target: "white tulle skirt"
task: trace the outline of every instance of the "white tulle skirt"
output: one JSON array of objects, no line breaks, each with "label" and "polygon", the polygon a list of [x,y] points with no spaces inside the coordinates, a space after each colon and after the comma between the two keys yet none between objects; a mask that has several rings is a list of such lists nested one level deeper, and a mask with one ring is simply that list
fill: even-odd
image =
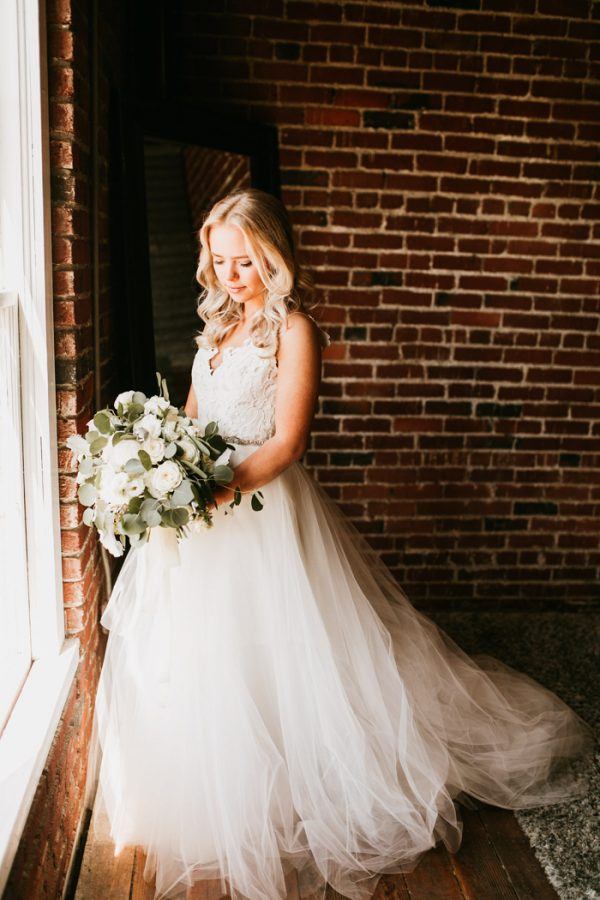
[{"label": "white tulle skirt", "polygon": [[[220,507],[212,528],[190,536],[177,547],[173,533],[156,529],[148,544],[128,552],[101,620],[109,633],[94,712],[87,787],[97,788],[91,832],[107,826],[117,854],[126,845],[138,845],[146,852],[145,879],[156,878],[156,897],[185,897],[186,887],[201,879],[220,879],[223,892],[244,900],[286,897],[285,875],[296,869],[300,897],[323,897],[327,882],[346,898],[371,898],[381,874],[410,871],[440,839],[452,853],[461,844],[462,822],[455,802],[474,798],[516,810],[563,801],[586,791],[585,778],[576,777],[567,762],[586,756],[593,746],[592,731],[562,700],[535,681],[487,655],[467,656],[448,636],[412,606],[385,566],[301,463],[295,463],[263,488],[264,510],[254,513],[247,499],[231,513]],[[244,444],[231,457],[234,466],[257,447]]]}]

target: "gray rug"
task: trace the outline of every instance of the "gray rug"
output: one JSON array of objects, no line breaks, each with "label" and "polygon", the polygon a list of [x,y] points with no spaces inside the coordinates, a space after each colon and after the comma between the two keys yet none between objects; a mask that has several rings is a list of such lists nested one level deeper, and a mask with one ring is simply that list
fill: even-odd
[{"label": "gray rug", "polygon": [[[600,739],[600,685],[598,659],[600,615],[587,611],[574,612],[505,613],[426,613],[468,653],[487,652],[531,676],[556,693],[594,727]],[[590,792],[585,798],[549,807],[518,812],[516,816],[554,888],[563,900],[597,900],[600,896],[600,752],[590,779]]]}]

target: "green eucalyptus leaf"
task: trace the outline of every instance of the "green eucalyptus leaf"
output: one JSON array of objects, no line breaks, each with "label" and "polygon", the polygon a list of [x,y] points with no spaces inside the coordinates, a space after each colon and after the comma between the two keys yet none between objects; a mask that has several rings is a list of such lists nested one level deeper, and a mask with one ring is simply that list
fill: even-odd
[{"label": "green eucalyptus leaf", "polygon": [[216,434],[210,438],[211,450],[216,453],[216,456],[219,456],[228,446],[224,439],[221,435]]},{"label": "green eucalyptus leaf", "polygon": [[127,415],[129,421],[132,421],[144,414],[144,408],[143,404],[133,402],[129,407]]},{"label": "green eucalyptus leaf", "polygon": [[204,433],[205,438],[211,437],[217,433],[218,429],[218,425],[215,421],[211,421],[206,425]]},{"label": "green eucalyptus leaf", "polygon": [[161,515],[159,510],[160,504],[160,500],[148,498],[143,501],[140,510],[140,515],[150,528],[160,524],[161,520]]},{"label": "green eucalyptus leaf", "polygon": [[138,534],[146,530],[146,525],[141,516],[129,513],[125,513],[121,518],[121,528],[123,533],[127,535]]},{"label": "green eucalyptus leaf", "polygon": [[109,433],[111,429],[111,425],[109,415],[103,411],[99,411],[94,415],[93,420],[95,425],[99,432],[103,434]]},{"label": "green eucalyptus leaf", "polygon": [[85,435],[85,439],[90,444],[99,437],[99,433],[96,429],[90,428]]},{"label": "green eucalyptus leaf", "polygon": [[161,514],[157,507],[153,508],[141,509],[140,514],[143,519],[149,527],[159,526],[161,522]]},{"label": "green eucalyptus leaf", "polygon": [[91,506],[87,506],[83,513],[82,520],[85,525],[90,526],[94,523],[95,513]]},{"label": "green eucalyptus leaf", "polygon": [[90,482],[83,482],[78,489],[78,497],[81,504],[85,506],[90,506],[95,502],[97,494],[96,488]]},{"label": "green eucalyptus leaf", "polygon": [[145,468],[144,466],[138,457],[131,457],[124,465],[123,469],[127,474],[134,475],[138,475],[144,472]]},{"label": "green eucalyptus leaf", "polygon": [[100,436],[92,442],[90,446],[90,450],[93,455],[99,454],[108,442],[108,438],[104,436]]},{"label": "green eucalyptus leaf", "polygon": [[175,525],[179,527],[187,524],[189,517],[189,511],[184,507],[180,506],[172,509],[172,518]]},{"label": "green eucalyptus leaf", "polygon": [[188,461],[184,461],[183,465],[203,480],[207,480],[209,476],[201,469],[195,465]]},{"label": "green eucalyptus leaf", "polygon": [[258,511],[263,510],[263,504],[255,493],[253,493],[251,499],[251,506],[253,510]]},{"label": "green eucalyptus leaf", "polygon": [[171,496],[171,502],[176,506],[184,506],[191,502],[194,498],[191,481],[188,479],[184,479],[173,492]]},{"label": "green eucalyptus leaf", "polygon": [[138,456],[145,470],[150,470],[152,467],[152,462],[148,452],[141,448],[138,452]]},{"label": "green eucalyptus leaf", "polygon": [[142,496],[138,496],[130,499],[127,509],[128,513],[137,514],[140,510],[144,502],[144,498]]},{"label": "green eucalyptus leaf", "polygon": [[234,475],[233,469],[228,466],[224,465],[220,465],[215,467],[213,474],[215,480],[219,482],[223,482],[227,483],[231,481]]}]

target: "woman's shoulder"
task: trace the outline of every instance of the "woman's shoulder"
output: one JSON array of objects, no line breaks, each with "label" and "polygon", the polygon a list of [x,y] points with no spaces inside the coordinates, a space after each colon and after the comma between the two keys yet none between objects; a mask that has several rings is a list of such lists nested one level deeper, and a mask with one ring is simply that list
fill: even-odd
[{"label": "woman's shoulder", "polygon": [[303,310],[295,310],[287,314],[287,319],[285,325],[281,330],[280,335],[281,339],[288,342],[305,341],[316,342],[323,347],[329,345],[330,341],[329,335],[323,330],[315,318],[310,314]]}]

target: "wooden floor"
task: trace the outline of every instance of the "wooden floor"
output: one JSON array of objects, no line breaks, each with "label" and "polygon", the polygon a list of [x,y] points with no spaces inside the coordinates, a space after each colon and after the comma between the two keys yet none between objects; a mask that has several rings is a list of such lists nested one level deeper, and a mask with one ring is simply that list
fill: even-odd
[{"label": "wooden floor", "polygon": [[[558,896],[546,878],[513,814],[497,808],[482,805],[476,810],[460,809],[464,824],[462,845],[456,855],[449,854],[440,846],[424,856],[415,870],[411,874],[382,877],[372,900],[517,900],[557,900]],[[124,848],[118,856],[114,857],[114,845],[106,841],[87,840],[76,884],[66,895],[75,900],[154,900],[154,883],[144,882],[143,875],[145,856],[139,848]],[[187,895],[188,900],[220,900],[229,896],[221,892],[219,882],[197,882]],[[288,900],[298,900],[297,886],[289,883]],[[340,900],[340,895],[328,888],[326,900]]]}]

